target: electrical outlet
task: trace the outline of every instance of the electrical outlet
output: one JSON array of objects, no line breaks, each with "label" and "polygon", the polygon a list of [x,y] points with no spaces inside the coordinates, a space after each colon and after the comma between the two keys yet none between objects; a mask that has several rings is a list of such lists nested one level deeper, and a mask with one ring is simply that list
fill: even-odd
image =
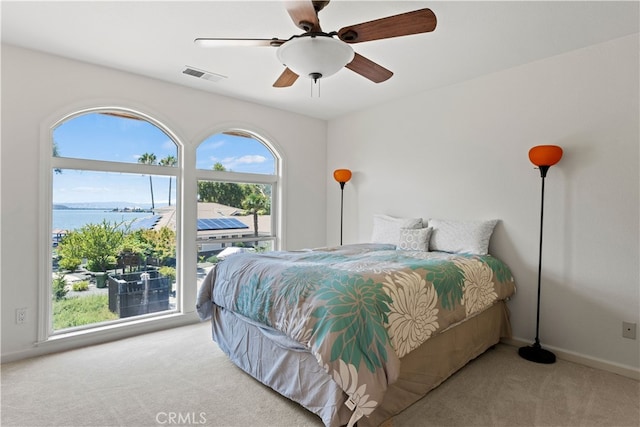
[{"label": "electrical outlet", "polygon": [[622,337],[627,338],[635,340],[636,338],[636,323],[624,322],[623,323]]},{"label": "electrical outlet", "polygon": [[16,310],[16,324],[22,324],[26,323],[27,312],[27,308],[19,308],[17,309]]}]

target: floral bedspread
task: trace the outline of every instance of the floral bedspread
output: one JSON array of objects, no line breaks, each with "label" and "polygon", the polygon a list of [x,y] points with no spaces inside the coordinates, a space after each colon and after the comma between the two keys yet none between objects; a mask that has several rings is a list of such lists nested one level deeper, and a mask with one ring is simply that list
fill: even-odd
[{"label": "floral bedspread", "polygon": [[282,332],[307,347],[349,397],[346,403],[353,412],[351,424],[372,412],[382,400],[386,387],[397,379],[401,357],[444,329],[512,295],[516,291],[510,268],[493,256],[460,255],[438,252],[398,251],[393,245],[361,244],[309,251],[236,254],[218,263],[200,292],[198,307],[201,318],[208,318],[203,299]]}]

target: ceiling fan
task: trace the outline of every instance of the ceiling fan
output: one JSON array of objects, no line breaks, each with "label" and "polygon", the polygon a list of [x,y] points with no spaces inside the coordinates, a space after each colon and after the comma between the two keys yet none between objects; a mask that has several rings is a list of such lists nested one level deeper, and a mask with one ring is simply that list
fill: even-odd
[{"label": "ceiling fan", "polygon": [[290,87],[301,74],[316,81],[321,78],[330,76],[345,67],[376,83],[384,82],[393,75],[391,71],[353,51],[350,44],[430,32],[435,29],[437,22],[435,14],[426,8],[349,26],[327,33],[322,30],[317,14],[328,4],[330,0],[312,1],[289,0],[284,2],[285,8],[296,26],[305,33],[293,36],[288,39],[222,38],[196,38],[195,43],[202,46],[214,47],[219,46],[261,46],[278,48],[277,56],[286,68],[274,83],[273,87]]}]

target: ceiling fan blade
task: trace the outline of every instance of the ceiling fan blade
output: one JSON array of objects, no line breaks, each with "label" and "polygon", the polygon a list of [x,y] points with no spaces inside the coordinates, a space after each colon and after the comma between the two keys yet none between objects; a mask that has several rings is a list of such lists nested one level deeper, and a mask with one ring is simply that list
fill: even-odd
[{"label": "ceiling fan blade", "polygon": [[288,68],[286,68],[274,83],[273,86],[278,88],[283,87],[288,87],[294,84],[299,76]]},{"label": "ceiling fan blade", "polygon": [[285,7],[295,25],[306,32],[322,32],[316,10],[312,1],[308,0],[304,1],[300,0],[289,0],[284,1]]},{"label": "ceiling fan blade", "polygon": [[232,46],[230,47],[241,46],[277,47],[287,41],[276,38],[267,39],[245,38],[196,38],[194,41],[195,44],[205,47],[225,47]]},{"label": "ceiling fan blade", "polygon": [[418,10],[350,26],[342,28],[338,32],[338,37],[342,40],[348,43],[356,43],[396,37],[429,32],[433,31],[436,27],[437,21],[435,14],[430,9],[426,8]]},{"label": "ceiling fan blade", "polygon": [[391,71],[368,59],[357,53],[355,53],[354,59],[348,64],[345,67],[376,83],[380,83],[390,78],[394,74]]}]

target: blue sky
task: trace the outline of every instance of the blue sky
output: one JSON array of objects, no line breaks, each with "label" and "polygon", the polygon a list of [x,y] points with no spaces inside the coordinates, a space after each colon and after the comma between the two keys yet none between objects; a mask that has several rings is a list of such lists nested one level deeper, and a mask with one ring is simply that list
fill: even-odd
[{"label": "blue sky", "polygon": [[275,165],[272,153],[261,143],[254,139],[223,134],[217,134],[208,138],[198,147],[196,167],[199,169],[212,169],[213,165],[218,162],[222,164],[226,170],[251,173],[271,174],[275,173]]},{"label": "blue sky", "polygon": [[[174,142],[161,130],[149,122],[94,113],[90,113],[71,119],[56,128],[53,135],[58,148],[58,156],[65,157],[104,160],[128,163],[137,163],[140,156],[145,153],[153,153],[158,161],[169,156],[178,157],[178,151]],[[55,173],[53,179],[53,202],[57,204],[72,203],[117,201],[130,203],[130,205],[151,203],[149,175],[104,173],[100,172],[63,170],[61,174]],[[197,149],[197,169],[211,169],[216,162],[222,163],[226,170],[241,172],[269,174],[274,173],[274,162],[272,153],[262,144],[254,139],[222,134],[217,134],[207,138]],[[162,206],[167,204],[169,190],[169,178],[165,176],[153,176],[155,206]],[[172,205],[175,201],[175,179],[172,179]]]}]

